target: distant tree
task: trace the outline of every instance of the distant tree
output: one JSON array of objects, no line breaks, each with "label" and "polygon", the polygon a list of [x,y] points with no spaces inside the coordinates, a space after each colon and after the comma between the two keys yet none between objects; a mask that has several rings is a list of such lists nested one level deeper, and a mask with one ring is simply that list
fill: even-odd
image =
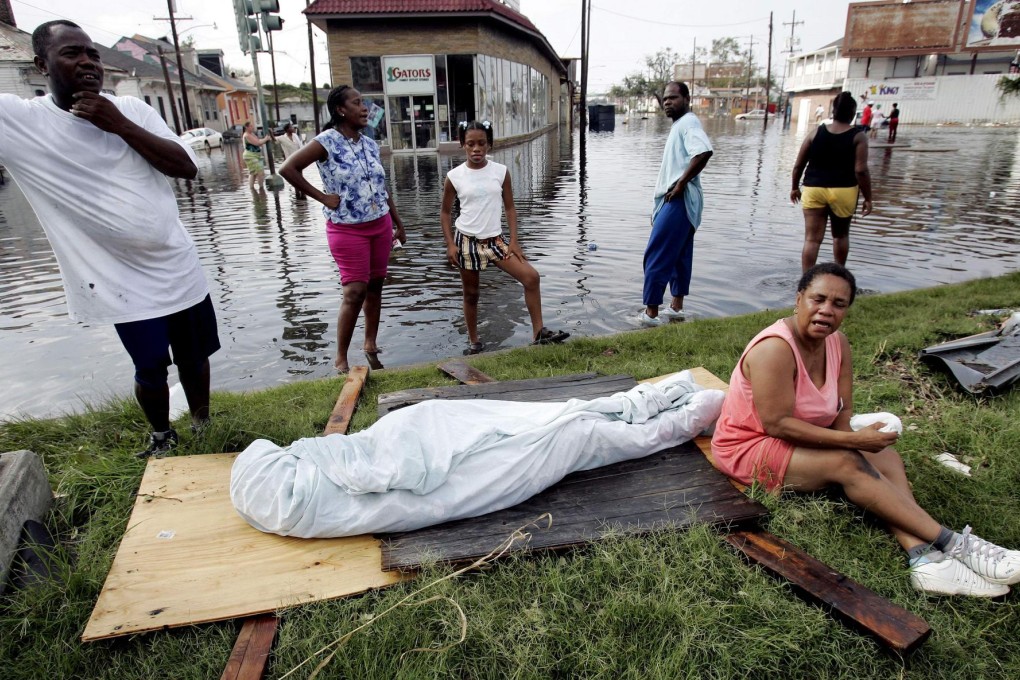
[{"label": "distant tree", "polygon": [[1000,91],[1002,97],[1013,96],[1020,97],[1020,76],[1015,77],[1003,76],[997,81],[997,87]]},{"label": "distant tree", "polygon": [[740,52],[740,45],[736,37],[731,36],[712,40],[710,55],[713,63],[730,63]]}]

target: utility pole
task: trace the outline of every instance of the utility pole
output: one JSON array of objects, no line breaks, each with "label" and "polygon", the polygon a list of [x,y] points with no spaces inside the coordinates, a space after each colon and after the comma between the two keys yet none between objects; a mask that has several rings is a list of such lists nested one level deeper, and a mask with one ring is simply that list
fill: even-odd
[{"label": "utility pole", "polygon": [[744,112],[747,113],[748,109],[748,105],[749,93],[751,85],[751,79],[753,59],[753,53],[754,37],[752,34],[749,38],[747,57],[748,65],[747,80],[747,84],[745,92]]},{"label": "utility pole", "polygon": [[178,34],[176,29],[174,0],[167,0],[167,4],[169,13],[169,18],[176,56],[179,78],[181,89],[183,116],[188,129],[192,129],[194,126],[191,116],[185,82],[185,73],[183,68],[182,59],[178,38]]},{"label": "utility pole", "polygon": [[696,40],[696,36],[694,39],[692,51],[692,66],[691,83],[690,92],[693,99],[694,94],[696,78],[696,57],[697,53]]},{"label": "utility pole", "polygon": [[[796,11],[794,9],[791,22],[784,22],[783,26],[790,26],[791,31],[787,49],[780,52],[783,54],[788,54],[792,57],[797,51],[796,44],[795,31],[797,26],[804,24],[804,21],[796,21]],[[782,104],[782,99],[786,96],[785,83],[786,73],[788,69],[788,59],[783,68],[782,91],[780,99]],[[785,105],[784,110],[785,113]]]},{"label": "utility pole", "polygon": [[[314,53],[313,30],[312,22],[306,14],[308,30],[310,71],[312,94],[312,103],[314,114],[314,118],[315,134],[318,135],[320,131],[320,118],[315,71],[315,58]],[[306,10],[310,3],[310,0],[305,0],[306,6]]]},{"label": "utility pole", "polygon": [[586,102],[587,86],[587,20],[588,12],[587,8],[588,0],[582,0],[581,5],[582,12],[581,21],[581,66],[580,70],[581,86],[581,92],[580,103],[581,107],[580,118],[581,143],[583,148],[585,131],[587,128],[587,106]]},{"label": "utility pole", "polygon": [[772,50],[773,28],[773,12],[770,11],[768,50],[767,59],[766,82],[765,115],[763,125],[763,129],[767,129],[768,117],[768,110],[770,94],[771,74],[771,58]]},{"label": "utility pole", "polygon": [[168,97],[175,130],[179,136],[182,131],[175,101],[173,96],[173,92],[165,57],[162,47],[157,44],[157,50],[163,72],[164,82],[168,92]]}]

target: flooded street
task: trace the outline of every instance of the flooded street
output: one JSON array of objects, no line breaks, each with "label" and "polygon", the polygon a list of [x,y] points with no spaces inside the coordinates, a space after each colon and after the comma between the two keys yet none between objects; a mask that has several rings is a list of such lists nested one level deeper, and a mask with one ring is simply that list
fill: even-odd
[{"label": "flooded street", "polygon": [[[223,349],[212,357],[214,390],[251,390],[285,382],[331,375],[341,286],[327,246],[319,203],[296,199],[292,188],[255,196],[248,190],[238,144],[199,153],[199,177],[193,181],[173,180],[183,220],[196,243],[211,287]],[[492,154],[510,167],[524,252],[541,274],[545,325],[583,337],[635,329],[641,305],[642,253],[648,235],[651,195],[669,123],[662,116],[625,123],[617,117],[616,132],[588,135],[586,169],[579,168],[577,136],[554,133]],[[890,292],[1007,273],[1020,268],[1020,130],[1007,128],[902,128],[899,141],[947,152],[871,149],[875,213],[852,224],[849,266],[863,289]],[[686,307],[701,317],[724,316],[792,304],[803,234],[802,211],[789,203],[790,173],[804,129],[762,131],[760,123],[713,119],[704,122],[716,150],[703,176],[705,216],[695,242],[694,278]],[[0,188],[0,351],[4,389],[0,395],[0,417],[53,415],[130,392],[132,367],[111,326],[87,327],[68,320],[57,266],[47,240],[24,197],[9,178]],[[446,263],[439,214],[443,177],[463,156],[392,156],[386,161],[394,197],[408,232],[408,244],[391,259],[379,340],[387,367],[464,354],[468,343],[462,322],[459,276]],[[526,345],[532,337],[520,285],[491,267],[482,276],[479,331],[487,350]],[[360,322],[349,355],[353,364],[366,363],[359,350],[363,336]],[[818,259],[832,257],[828,236]],[[310,167],[305,176],[318,185],[317,173]]]}]

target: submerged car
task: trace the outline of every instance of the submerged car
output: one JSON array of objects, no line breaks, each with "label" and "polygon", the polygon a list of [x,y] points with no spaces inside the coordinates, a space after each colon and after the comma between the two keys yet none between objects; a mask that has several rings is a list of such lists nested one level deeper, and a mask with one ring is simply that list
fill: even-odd
[{"label": "submerged car", "polygon": [[735,120],[759,120],[764,119],[766,114],[765,110],[761,109],[756,109],[745,113],[738,114],[735,116]]},{"label": "submerged car", "polygon": [[223,138],[222,134],[210,128],[198,128],[189,130],[180,135],[180,138],[186,143],[193,148],[201,148],[210,149],[214,147],[218,148],[222,146]]}]

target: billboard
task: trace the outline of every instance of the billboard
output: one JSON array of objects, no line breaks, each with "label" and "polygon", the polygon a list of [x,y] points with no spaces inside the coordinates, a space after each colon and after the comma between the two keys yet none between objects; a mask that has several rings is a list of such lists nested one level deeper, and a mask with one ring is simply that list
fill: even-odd
[{"label": "billboard", "polygon": [[965,2],[961,0],[917,0],[906,4],[898,0],[885,2],[851,3],[848,8],[847,23],[842,55],[848,57],[902,56],[956,51],[959,40]]},{"label": "billboard", "polygon": [[1000,50],[1020,47],[1020,0],[973,0],[966,40],[966,49],[996,49]]}]

